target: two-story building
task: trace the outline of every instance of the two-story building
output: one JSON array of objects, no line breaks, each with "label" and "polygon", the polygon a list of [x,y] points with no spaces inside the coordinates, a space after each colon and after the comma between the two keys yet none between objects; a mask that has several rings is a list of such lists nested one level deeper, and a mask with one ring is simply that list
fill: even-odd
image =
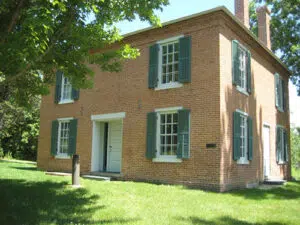
[{"label": "two-story building", "polygon": [[269,20],[271,14],[265,6],[258,9],[259,38],[253,35],[249,29],[248,0],[236,0],[236,17],[224,7],[217,8],[165,23],[161,28],[149,28],[126,35],[123,41],[139,49],[141,54],[137,59],[126,61],[122,71],[118,73],[102,72],[97,66],[90,66],[95,72],[94,85],[93,89],[76,91],[62,72],[57,72],[56,86],[52,88],[51,95],[42,97],[38,161],[38,168],[49,171],[71,171],[71,156],[75,153],[80,155],[81,173],[99,172],[115,173],[125,180],[138,180],[186,185],[222,191],[256,185],[263,180],[274,178],[289,179],[291,175],[289,137],[289,107],[288,84],[290,73],[286,66],[271,52]]}]

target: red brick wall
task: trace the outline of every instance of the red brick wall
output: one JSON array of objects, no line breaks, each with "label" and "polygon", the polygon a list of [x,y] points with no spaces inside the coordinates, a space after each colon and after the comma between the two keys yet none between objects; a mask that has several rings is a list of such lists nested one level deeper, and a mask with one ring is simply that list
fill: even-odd
[{"label": "red brick wall", "polygon": [[[263,168],[263,138],[262,134],[263,124],[266,123],[270,125],[270,151],[271,171],[270,176],[274,177],[287,178],[290,176],[290,167],[277,165],[275,151],[275,139],[276,125],[279,124],[283,126],[289,131],[289,107],[285,113],[279,112],[275,106],[275,87],[274,74],[277,72],[284,78],[287,92],[288,93],[288,76],[284,70],[271,58],[247,35],[235,26],[234,27],[231,21],[225,19],[221,29],[220,40],[220,61],[221,87],[220,91],[221,97],[221,126],[222,142],[221,149],[222,154],[221,161],[221,190],[225,190],[238,187],[244,187],[248,184],[258,183],[264,179]],[[247,113],[253,120],[253,159],[249,165],[238,165],[232,158],[232,135],[233,113],[237,108]],[[236,87],[232,85],[232,67],[231,42],[236,39],[252,53],[252,61],[251,65],[252,71],[252,92],[250,96],[243,94],[236,90]],[[287,96],[287,105],[288,103],[288,95]]]}]

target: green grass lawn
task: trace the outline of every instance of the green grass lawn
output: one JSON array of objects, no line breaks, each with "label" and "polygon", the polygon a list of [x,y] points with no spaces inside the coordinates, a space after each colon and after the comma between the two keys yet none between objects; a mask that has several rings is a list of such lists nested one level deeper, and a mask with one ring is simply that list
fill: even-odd
[{"label": "green grass lawn", "polygon": [[71,178],[45,175],[42,171],[37,171],[35,165],[0,161],[0,224],[6,225],[13,224],[23,225],[48,224],[113,224],[144,224],[155,225],[165,224],[196,225],[200,224],[209,225],[235,225],[239,224],[246,225],[254,224],[275,225],[287,224],[285,225],[300,224],[300,182],[290,182],[285,187],[269,190],[258,190],[258,189],[235,191],[228,193],[216,193],[190,189],[180,186],[158,185],[144,183],[124,182],[110,182],[81,179],[83,188],[72,188],[70,184]]}]

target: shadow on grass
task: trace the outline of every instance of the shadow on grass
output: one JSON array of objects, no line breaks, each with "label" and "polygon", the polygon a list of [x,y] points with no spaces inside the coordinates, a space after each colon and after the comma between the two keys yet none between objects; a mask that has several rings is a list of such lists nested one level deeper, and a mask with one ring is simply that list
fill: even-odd
[{"label": "shadow on grass", "polygon": [[229,192],[229,194],[234,195],[241,196],[247,199],[259,200],[270,199],[299,199],[300,197],[300,181],[296,181],[294,182],[289,182],[284,186],[267,190],[257,189],[247,189],[236,191]]},{"label": "shadow on grass", "polygon": [[37,167],[18,167],[12,166],[9,168],[15,169],[29,171],[38,171]]},{"label": "shadow on grass", "polygon": [[0,182],[0,224],[6,224],[4,225],[15,224],[33,225],[38,224],[90,224],[129,223],[134,220],[118,218],[111,220],[99,220],[95,221],[91,219],[95,212],[99,213],[106,207],[103,205],[97,205],[96,202],[100,197],[99,195],[92,195],[84,188],[74,189],[66,186],[68,182],[27,182],[24,180],[14,180],[2,179]]},{"label": "shadow on grass", "polygon": [[188,218],[183,217],[179,217],[177,218],[179,221],[194,225],[254,225],[252,224],[259,225],[285,225],[284,223],[274,222],[256,223],[252,223],[233,218],[226,216],[222,217],[220,217],[216,219],[212,220],[208,220],[200,218],[201,217],[186,217]]}]

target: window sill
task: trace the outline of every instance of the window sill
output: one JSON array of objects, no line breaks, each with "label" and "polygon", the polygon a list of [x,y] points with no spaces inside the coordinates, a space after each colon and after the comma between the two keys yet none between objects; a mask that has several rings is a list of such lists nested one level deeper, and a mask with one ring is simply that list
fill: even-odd
[{"label": "window sill", "polygon": [[175,83],[171,83],[158,85],[159,86],[154,89],[155,91],[168,89],[177,88],[183,87],[183,84],[182,83],[174,82]]},{"label": "window sill", "polygon": [[236,87],[239,92],[247,96],[249,96],[249,93],[244,89],[239,86]]},{"label": "window sill", "polygon": [[64,100],[59,102],[58,104],[67,104],[74,103],[74,100],[70,99],[71,100]]},{"label": "window sill", "polygon": [[287,165],[287,162],[281,161],[277,162],[278,165]]},{"label": "window sill", "polygon": [[245,159],[239,159],[237,162],[238,165],[249,165],[250,164],[249,160]]},{"label": "window sill", "polygon": [[60,155],[56,155],[55,158],[58,159],[71,159],[71,156],[70,156],[66,154],[58,154]]},{"label": "window sill", "polygon": [[175,158],[167,158],[162,157],[158,158],[155,158],[151,161],[154,162],[158,162],[173,163],[181,163],[182,161],[183,160],[173,157]]},{"label": "window sill", "polygon": [[276,106],[277,110],[282,113],[286,112],[281,108]]}]

